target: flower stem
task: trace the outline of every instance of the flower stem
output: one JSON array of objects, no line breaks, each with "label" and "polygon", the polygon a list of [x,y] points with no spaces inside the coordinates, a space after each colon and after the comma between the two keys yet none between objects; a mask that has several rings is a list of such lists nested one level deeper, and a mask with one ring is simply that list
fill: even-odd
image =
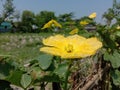
[{"label": "flower stem", "polygon": [[68,69],[65,76],[65,81],[64,90],[67,90],[68,88],[68,78],[70,73],[70,69],[72,65],[72,60],[69,60],[69,64]]},{"label": "flower stem", "polygon": [[65,79],[65,83],[64,90],[67,90],[67,86],[68,82],[69,71],[67,71],[66,74]]}]

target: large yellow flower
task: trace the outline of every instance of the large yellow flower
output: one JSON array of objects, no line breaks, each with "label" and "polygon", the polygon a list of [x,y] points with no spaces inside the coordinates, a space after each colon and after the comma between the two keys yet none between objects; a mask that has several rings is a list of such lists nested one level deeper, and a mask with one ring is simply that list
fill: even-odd
[{"label": "large yellow flower", "polygon": [[56,36],[52,36],[45,39],[43,39],[43,45],[44,43],[45,47],[40,48],[40,51],[44,51],[43,52],[51,54],[57,56],[61,56],[61,58],[83,58],[89,56],[94,55],[98,49],[102,47],[102,43],[95,37],[86,39],[87,38],[78,35],[74,35],[66,37],[65,37],[62,35],[54,35]]},{"label": "large yellow flower", "polygon": [[96,14],[97,16],[96,12],[95,12],[91,14],[90,13],[89,18],[93,19],[96,18]]},{"label": "large yellow flower", "polygon": [[52,20],[49,21],[49,22],[44,25],[42,29],[54,27],[58,27],[61,28],[62,26],[56,21],[52,19]]}]

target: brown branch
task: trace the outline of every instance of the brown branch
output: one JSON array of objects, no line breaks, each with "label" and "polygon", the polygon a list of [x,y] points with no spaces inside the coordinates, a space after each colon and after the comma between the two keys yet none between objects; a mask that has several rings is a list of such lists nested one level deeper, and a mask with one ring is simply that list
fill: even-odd
[{"label": "brown branch", "polygon": [[108,63],[105,68],[103,70],[99,70],[97,74],[93,76],[93,77],[90,81],[89,79],[89,83],[88,81],[84,86],[85,87],[80,88],[81,84],[81,83],[73,90],[87,90],[91,88],[96,85],[99,80],[101,80],[101,78],[104,74],[106,72],[106,70],[107,72],[110,67],[110,65]]}]

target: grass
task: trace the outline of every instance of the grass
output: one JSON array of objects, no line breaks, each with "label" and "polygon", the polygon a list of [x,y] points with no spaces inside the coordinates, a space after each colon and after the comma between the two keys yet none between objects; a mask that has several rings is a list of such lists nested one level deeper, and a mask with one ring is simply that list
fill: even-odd
[{"label": "grass", "polygon": [[14,34],[8,33],[1,33],[0,36],[0,55],[9,55],[16,58],[19,61],[24,61],[22,62],[27,61],[33,59],[41,54],[41,51],[40,53],[39,49],[42,45],[42,39],[45,37],[47,37],[51,35],[51,33],[42,33],[36,34],[28,33],[24,34],[12,33]]}]

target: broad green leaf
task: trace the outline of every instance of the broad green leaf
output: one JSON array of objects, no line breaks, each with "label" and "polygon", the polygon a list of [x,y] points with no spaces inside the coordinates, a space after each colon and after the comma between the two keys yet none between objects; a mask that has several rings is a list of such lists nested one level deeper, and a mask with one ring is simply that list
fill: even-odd
[{"label": "broad green leaf", "polygon": [[55,74],[60,76],[61,77],[65,77],[66,73],[68,70],[68,64],[66,62],[65,64],[61,64],[56,68],[54,72]]},{"label": "broad green leaf", "polygon": [[32,80],[31,76],[26,74],[23,74],[20,82],[23,88],[26,88],[31,84]]},{"label": "broad green leaf", "polygon": [[50,66],[51,65],[53,56],[52,56],[48,54],[42,54],[44,55],[40,55],[37,59],[39,63],[39,66],[44,70],[48,69]]},{"label": "broad green leaf", "polygon": [[105,52],[104,57],[105,62],[106,61],[110,61],[112,56],[112,55],[107,52]]},{"label": "broad green leaf", "polygon": [[113,68],[117,68],[120,67],[120,54],[116,51],[114,51],[113,56],[111,58],[111,60],[110,60],[113,67]]},{"label": "broad green leaf", "polygon": [[104,60],[109,61],[110,61],[113,68],[117,68],[120,67],[120,53],[116,50],[112,53],[114,54],[111,54],[105,53],[104,58]]},{"label": "broad green leaf", "polygon": [[21,87],[20,81],[22,76],[23,72],[19,70],[18,72],[17,70],[12,72],[11,73],[11,74],[6,80],[10,82],[12,82],[10,83]]},{"label": "broad green leaf", "polygon": [[111,71],[110,73],[114,84],[117,86],[119,86],[120,84],[120,71],[116,70],[115,71]]},{"label": "broad green leaf", "polygon": [[8,77],[6,76],[9,76],[11,71],[15,70],[14,69],[14,66],[13,66],[9,63],[5,61],[0,61],[0,79],[4,79]]}]

